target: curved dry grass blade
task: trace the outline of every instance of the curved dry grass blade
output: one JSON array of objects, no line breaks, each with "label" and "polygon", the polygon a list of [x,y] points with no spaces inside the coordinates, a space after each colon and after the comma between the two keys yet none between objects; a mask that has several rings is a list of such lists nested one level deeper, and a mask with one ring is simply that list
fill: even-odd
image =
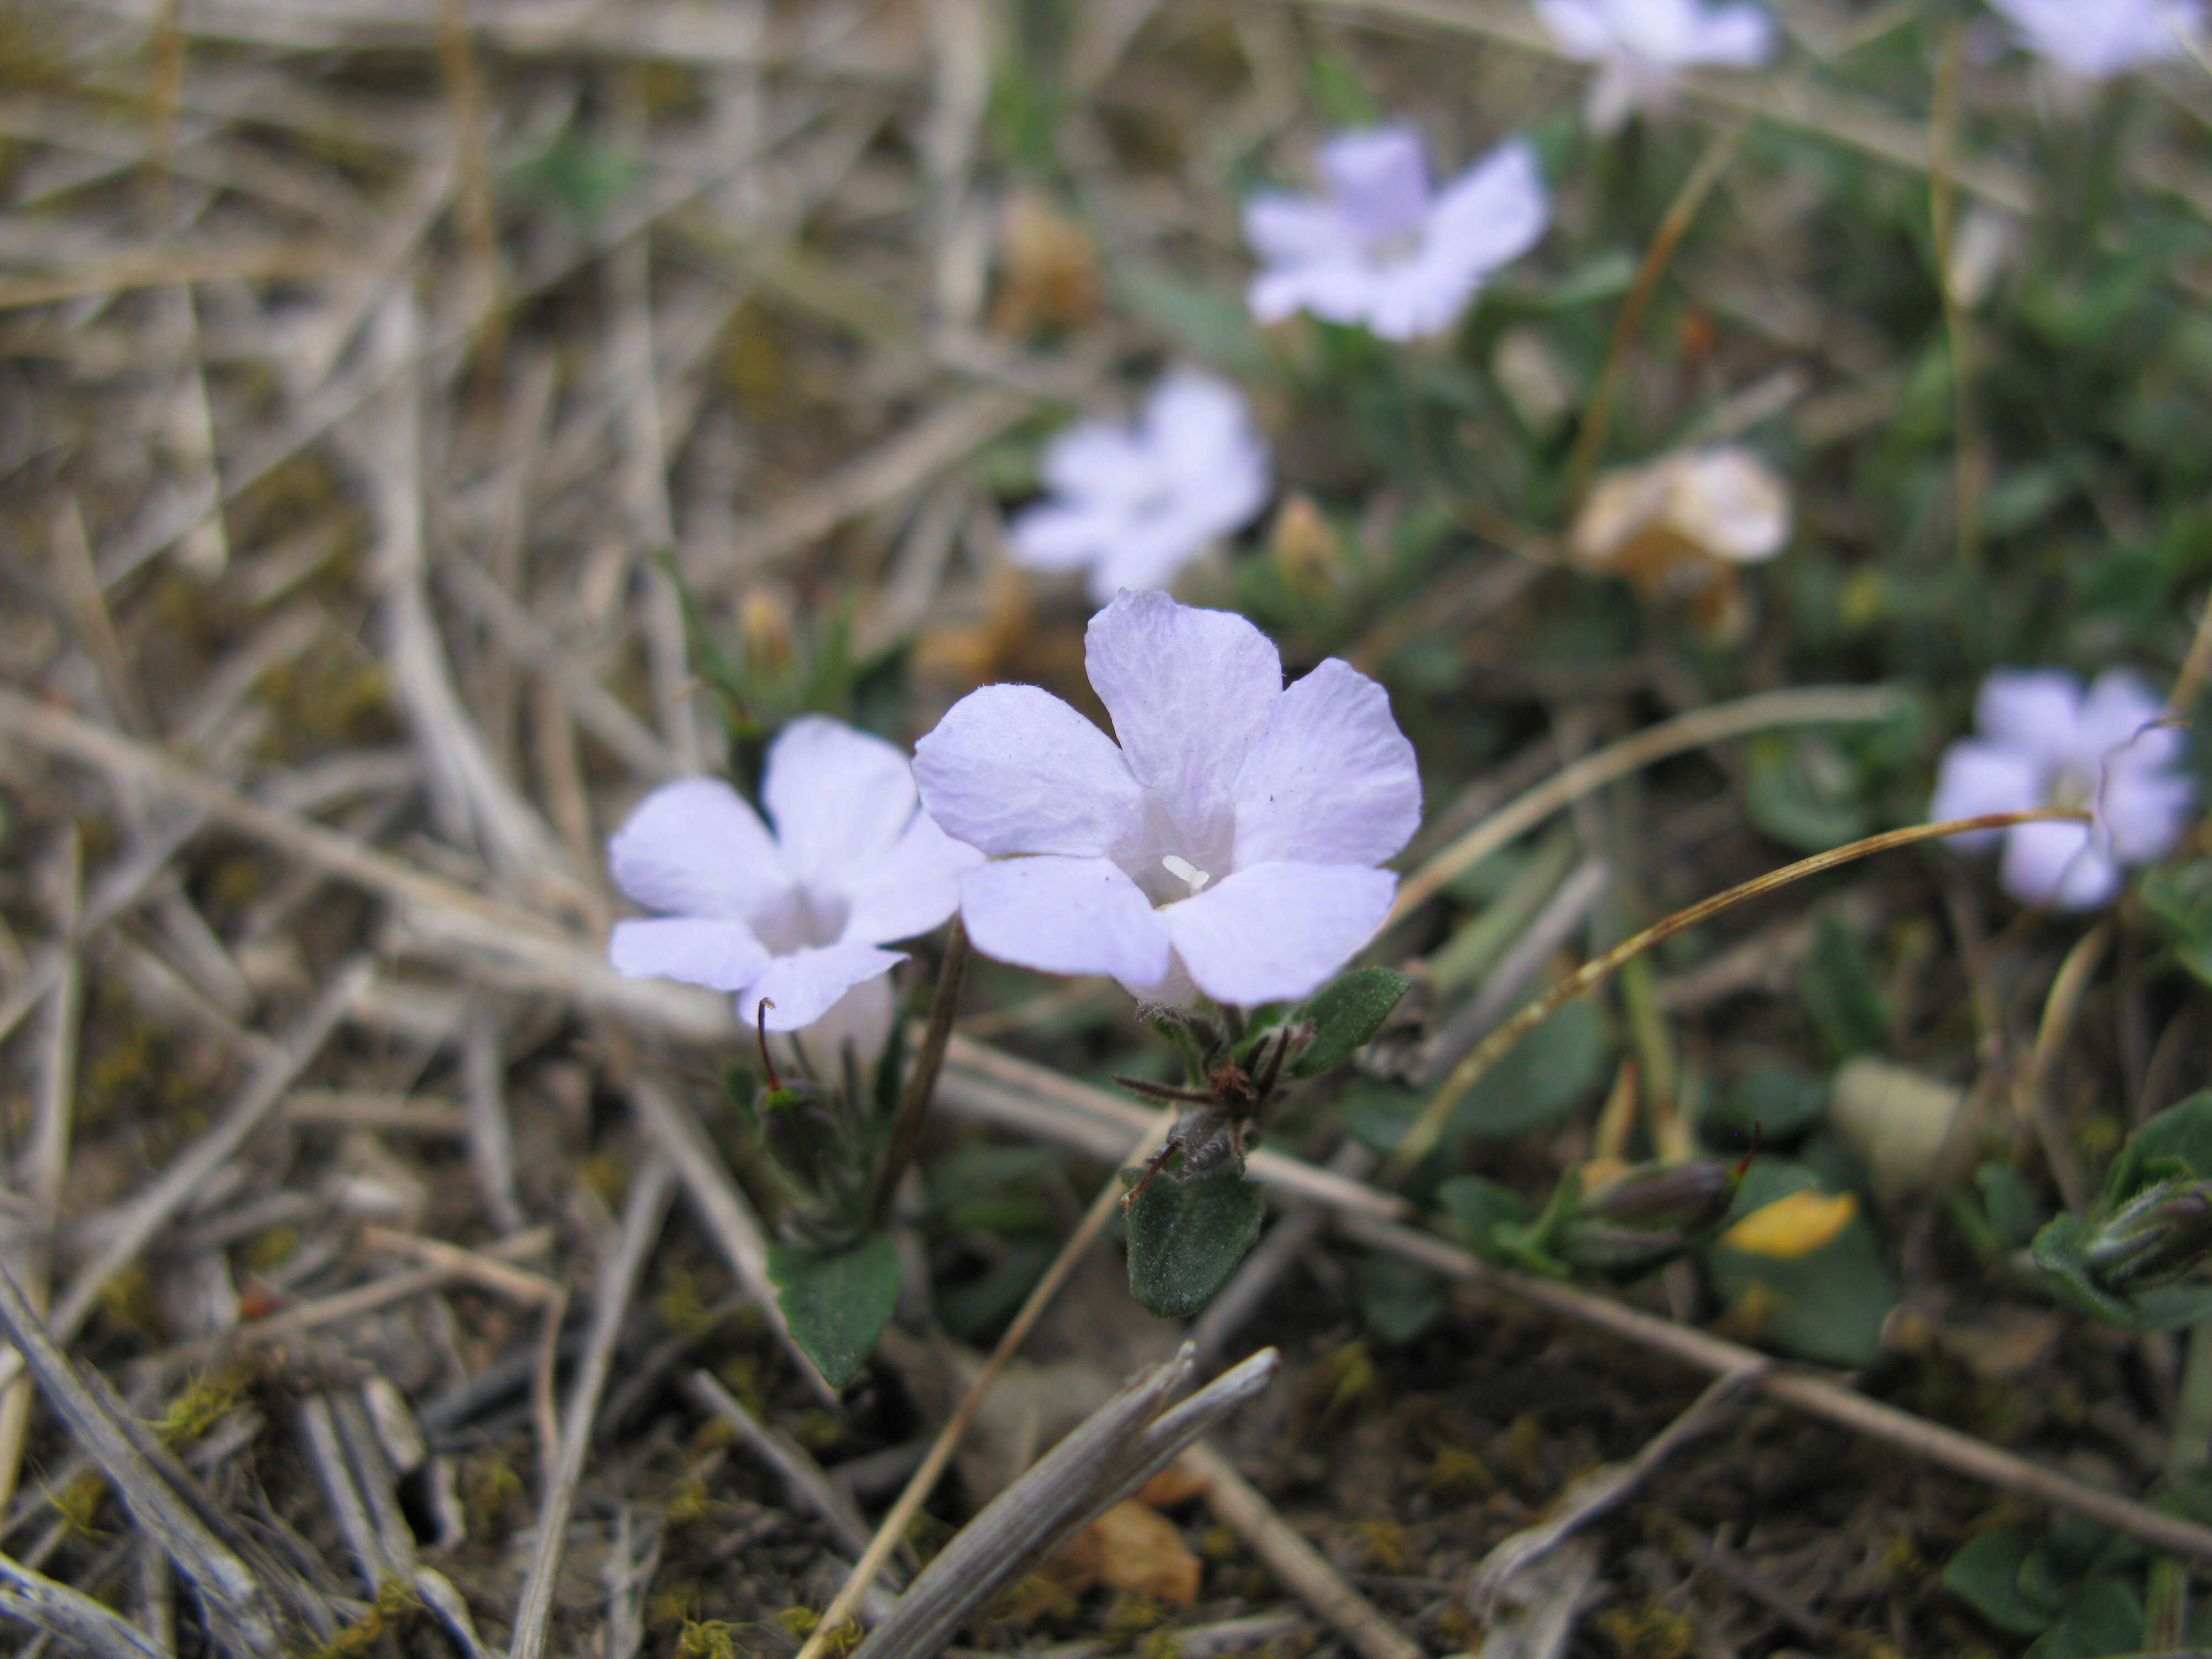
[{"label": "curved dry grass blade", "polygon": [[67,1646],[76,1648],[95,1659],[167,1659],[167,1656],[146,1636],[105,1607],[76,1590],[26,1567],[0,1553],[0,1614],[30,1625]]}]

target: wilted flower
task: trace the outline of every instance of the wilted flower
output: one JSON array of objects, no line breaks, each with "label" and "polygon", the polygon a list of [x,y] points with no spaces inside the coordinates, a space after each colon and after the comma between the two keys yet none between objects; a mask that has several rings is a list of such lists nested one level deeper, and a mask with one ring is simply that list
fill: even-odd
[{"label": "wilted flower", "polygon": [[1787,487],[1760,459],[1742,449],[1676,452],[1646,465],[1610,471],[1598,479],[1575,519],[1568,537],[1569,552],[1584,568],[1625,576],[1646,592],[1690,598],[1700,624],[1711,633],[1726,635],[1741,625],[1734,567],[1771,559],[1788,543],[1791,501]]},{"label": "wilted flower", "polygon": [[1589,94],[1585,117],[1598,131],[1611,131],[1634,112],[1656,112],[1668,106],[1683,69],[1699,64],[1753,68],[1767,62],[1775,43],[1772,21],[1762,7],[1747,3],[1707,5],[1705,0],[1534,0],[1539,15],[1571,55],[1601,65]]},{"label": "wilted flower", "polygon": [[2036,822],[1954,837],[1972,846],[2004,839],[2001,878],[2008,891],[2024,902],[2085,909],[2107,902],[2118,890],[2122,866],[2159,858],[2178,840],[2196,793],[2193,780],[2174,769],[2184,744],[2179,732],[2160,724],[2163,707],[2138,676],[2114,668],[2099,676],[2084,694],[2079,679],[2063,670],[1999,671],[1987,677],[1978,698],[1975,721],[1981,735],[1952,743],[1942,757],[1930,815],[1935,821],[2056,805],[2089,811],[2094,822]]},{"label": "wilted flower", "polygon": [[904,956],[880,946],[933,928],[957,908],[958,876],[981,861],[973,849],[947,837],[918,805],[909,761],[890,744],[823,716],[796,720],[768,748],[761,795],[775,834],[733,788],[718,778],[690,777],[667,783],[644,798],[608,845],[610,872],[619,890],[659,917],[617,922],[608,945],[613,966],[629,976],[661,975],[736,994],[738,1018],[750,1025],[763,999],[773,1003],[766,1024],[778,1032],[825,1025],[832,1044],[850,1039],[872,1054],[888,1030],[891,1003],[885,975]]},{"label": "wilted flower", "polygon": [[1241,528],[1258,513],[1270,490],[1267,450],[1240,392],[1226,380],[1182,369],[1160,380],[1134,425],[1085,422],[1057,436],[1043,455],[1042,474],[1053,498],[1024,511],[1009,526],[1012,548],[1019,563],[1040,569],[1088,569],[1091,594],[1102,604],[1122,587],[1157,587],[1214,539]]},{"label": "wilted flower", "polygon": [[2012,24],[2023,47],[2085,79],[2104,80],[2186,52],[2186,37],[2203,24],[2201,0],[1990,0],[1991,6]]},{"label": "wilted flower", "polygon": [[1146,1001],[1188,1002],[1194,988],[1225,1004],[1249,1006],[1304,995],[1322,984],[1369,938],[1389,909],[1396,877],[1375,866],[1401,848],[1419,822],[1419,783],[1411,746],[1395,725],[1382,687],[1334,658],[1285,689],[1276,647],[1241,615],[1180,605],[1162,592],[1124,592],[1091,620],[1085,641],[1088,677],[1113,720],[1117,743],[1066,703],[1035,686],[992,685],[965,696],[916,747],[915,772],[926,808],[948,831],[994,859],[962,880],[961,913],[975,946],[988,954],[1049,972],[1111,974]]},{"label": "wilted flower", "polygon": [[1532,146],[1520,139],[1509,141],[1440,190],[1432,189],[1420,141],[1408,126],[1389,125],[1339,135],[1320,147],[1315,162],[1324,191],[1317,198],[1263,191],[1244,205],[1245,237],[1264,264],[1249,288],[1250,309],[1262,323],[1276,322],[1302,309],[1323,320],[1365,326],[1382,337],[1401,341],[1434,332],[1449,325],[1489,272],[1529,248],[1547,227],[1550,207]]}]

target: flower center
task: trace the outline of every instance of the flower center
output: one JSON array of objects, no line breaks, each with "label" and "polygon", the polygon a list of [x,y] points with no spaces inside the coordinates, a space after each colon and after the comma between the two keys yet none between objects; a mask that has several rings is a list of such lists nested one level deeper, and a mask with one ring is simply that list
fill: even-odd
[{"label": "flower center", "polygon": [[802,884],[794,885],[767,910],[750,920],[755,934],[774,955],[787,955],[803,949],[836,943],[842,935],[850,908],[849,901],[841,895],[811,890]]},{"label": "flower center", "polygon": [[1176,854],[1171,854],[1162,856],[1161,864],[1167,871],[1187,886],[1190,895],[1194,896],[1202,890],[1212,878],[1209,872],[1197,868],[1188,860]]},{"label": "flower center", "polygon": [[2057,774],[2050,786],[2047,799],[2049,805],[2075,811],[2088,811],[2094,807],[2097,792],[2095,781],[2078,772],[2066,771]]}]

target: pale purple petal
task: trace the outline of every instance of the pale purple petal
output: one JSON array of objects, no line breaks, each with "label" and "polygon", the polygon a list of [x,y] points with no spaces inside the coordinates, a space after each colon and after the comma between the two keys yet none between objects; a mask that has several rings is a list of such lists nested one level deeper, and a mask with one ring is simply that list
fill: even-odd
[{"label": "pale purple petal", "polygon": [[1542,235],[1550,218],[1550,202],[1534,146],[1523,138],[1504,142],[1445,187],[1439,195],[1425,227],[1422,259],[1440,271],[1477,280],[1528,250]]},{"label": "pale purple petal", "polygon": [[1419,823],[1421,788],[1413,747],[1398,729],[1384,688],[1339,659],[1329,659],[1286,689],[1273,704],[1267,730],[1246,758],[1236,782],[1235,866],[1240,869],[1273,861],[1354,865],[1376,865],[1401,850]]},{"label": "pale purple petal", "polygon": [[1013,859],[984,865],[963,878],[962,918],[975,949],[999,960],[1054,973],[1109,975],[1129,984],[1149,985],[1162,980],[1169,969],[1169,927],[1127,875],[1109,860],[1044,856]]},{"label": "pale purple petal", "polygon": [[849,941],[807,949],[772,959],[763,972],[737,999],[738,1020],[749,1028],[756,1023],[761,1001],[773,1002],[765,1018],[768,1030],[791,1031],[816,1024],[854,987],[885,974],[905,958],[904,954]]},{"label": "pale purple petal", "polygon": [[2055,768],[2077,763],[2075,731],[2080,717],[2082,690],[2076,677],[2062,670],[1996,671],[1986,677],[1976,700],[1977,730],[2003,745],[2041,758]]},{"label": "pale purple petal", "polygon": [[2161,724],[2167,716],[2164,702],[2139,675],[2121,667],[2102,672],[2092,684],[2081,705],[2076,742],[2079,764],[2121,770],[2167,766],[2179,758],[2185,744],[2181,731],[2176,726]]},{"label": "pale purple petal", "polygon": [[851,872],[889,848],[902,831],[915,810],[916,796],[908,759],[900,750],[882,739],[823,716],[806,716],[787,725],[768,748],[761,794],[789,868],[801,881],[830,890],[842,890]]},{"label": "pale purple petal", "polygon": [[1088,678],[1109,713],[1129,769],[1188,837],[1204,839],[1227,827],[1237,772],[1265,727],[1283,683],[1279,655],[1270,640],[1240,614],[1180,605],[1164,592],[1125,592],[1092,618],[1085,634]]},{"label": "pale purple petal", "polygon": [[1185,368],[1164,374],[1147,399],[1140,422],[1146,447],[1162,470],[1184,482],[1198,482],[1208,477],[1221,458],[1240,454],[1253,439],[1249,406],[1242,393],[1231,383],[1215,376]]},{"label": "pale purple petal", "polygon": [[2015,25],[2024,46],[2082,76],[2102,79],[2185,52],[2187,35],[2203,26],[2203,10],[2196,0],[1990,0],[1993,7]]},{"label": "pale purple petal", "polygon": [[962,699],[916,746],[914,770],[925,808],[950,836],[993,855],[1041,852],[1095,858],[1141,840],[1146,822],[1144,791],[1111,738],[1068,704],[1035,686],[999,684],[984,687]]},{"label": "pale purple petal", "polygon": [[1407,233],[1418,224],[1429,202],[1430,189],[1426,161],[1419,137],[1409,126],[1394,125],[1340,134],[1321,145],[1316,154],[1316,169],[1332,203],[1360,234],[1371,241]]},{"label": "pale purple petal", "polygon": [[1157,487],[1158,461],[1128,429],[1115,422],[1092,422],[1079,424],[1058,434],[1047,447],[1040,462],[1040,478],[1051,492],[1083,501],[1098,500],[1122,502],[1141,499]]},{"label": "pale purple petal", "polygon": [[1218,1001],[1243,1007],[1305,996],[1321,987],[1368,941],[1389,910],[1397,879],[1390,872],[1346,866],[1283,862],[1239,869],[1206,890],[1167,908],[1163,914],[1176,951],[1197,987]]},{"label": "pale purple petal", "polygon": [[1248,303],[1255,319],[1263,324],[1273,324],[1304,311],[1322,320],[1350,325],[1366,322],[1376,289],[1376,274],[1372,267],[1348,252],[1335,257],[1264,270],[1255,276],[1248,289]]},{"label": "pale purple petal", "polygon": [[1109,555],[1118,540],[1117,529],[1127,519],[1121,510],[1047,501],[1025,508],[1008,524],[1008,541],[1016,562],[1027,568],[1043,570],[1067,570],[1088,566]]},{"label": "pale purple petal", "polygon": [[1357,240],[1358,233],[1332,203],[1322,198],[1265,190],[1246,199],[1242,210],[1246,242],[1262,260],[1271,264],[1301,263],[1337,255]]},{"label": "pale purple petal", "polygon": [[2007,891],[2023,902],[2071,909],[2091,908],[2108,902],[2119,890],[2119,874],[2113,863],[2093,845],[2090,827],[2085,824],[2059,820],[2017,824],[2006,832],[2000,878]]},{"label": "pale purple petal", "polygon": [[[2045,770],[2034,757],[1979,739],[1962,739],[1948,746],[1942,759],[1935,795],[1928,813],[1930,823],[2029,809],[2043,805]],[[1958,845],[1969,848],[1987,847],[2004,831],[1991,830],[1961,833],[1948,839]]]},{"label": "pale purple petal", "polygon": [[804,1030],[785,1034],[769,1045],[783,1064],[796,1071],[805,1066],[836,1068],[836,1075],[842,1076],[842,1053],[849,1044],[864,1066],[872,1065],[885,1046],[896,1013],[892,975],[884,973],[855,983]]},{"label": "pale purple petal", "polygon": [[664,784],[641,800],[608,844],[609,874],[622,894],[644,908],[679,915],[744,918],[775,903],[791,888],[793,876],[757,814],[726,781],[710,777],[690,777]]},{"label": "pale purple petal", "polygon": [[1615,35],[1599,8],[1589,0],[1534,0],[1537,15],[1570,56],[1588,59],[1603,57],[1615,47]]},{"label": "pale purple petal", "polygon": [[926,811],[917,811],[899,840],[887,851],[860,868],[848,884],[849,908],[841,941],[883,944],[925,933],[948,918],[958,906],[960,877],[982,862],[981,852],[945,835]]},{"label": "pale purple petal", "polygon": [[1688,61],[1747,68],[1761,65],[1772,55],[1776,35],[1771,18],[1762,8],[1747,3],[1723,6],[1702,15],[1696,22],[1685,58]]},{"label": "pale purple petal", "polygon": [[2163,857],[2180,838],[2193,809],[2197,792],[2193,778],[2172,772],[2115,772],[2110,775],[2097,807],[2101,829],[2114,855],[2124,863],[2144,862]]},{"label": "pale purple petal", "polygon": [[617,971],[628,977],[665,977],[725,992],[741,990],[763,971],[771,959],[768,951],[745,926],[732,921],[686,917],[618,921],[610,932],[609,958]]}]

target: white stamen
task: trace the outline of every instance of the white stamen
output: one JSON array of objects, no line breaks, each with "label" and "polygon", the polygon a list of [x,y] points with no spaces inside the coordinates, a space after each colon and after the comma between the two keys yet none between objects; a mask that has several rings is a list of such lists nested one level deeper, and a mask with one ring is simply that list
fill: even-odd
[{"label": "white stamen", "polygon": [[1211,879],[1209,872],[1199,870],[1188,861],[1176,854],[1167,854],[1161,859],[1162,865],[1175,877],[1184,883],[1194,896],[1201,891]]}]

